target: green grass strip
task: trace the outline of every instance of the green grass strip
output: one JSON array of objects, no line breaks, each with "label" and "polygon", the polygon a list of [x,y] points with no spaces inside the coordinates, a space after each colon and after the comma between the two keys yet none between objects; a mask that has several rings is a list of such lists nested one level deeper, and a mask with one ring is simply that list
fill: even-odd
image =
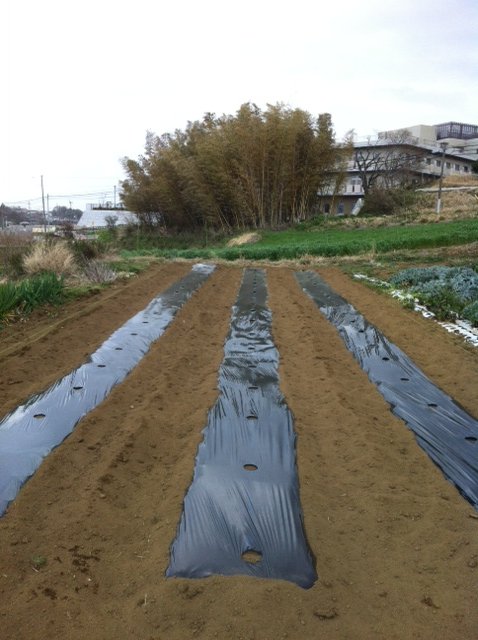
[{"label": "green grass strip", "polygon": [[357,255],[371,251],[386,253],[391,251],[467,244],[478,240],[478,218],[456,222],[436,223],[408,226],[383,227],[370,229],[324,229],[308,231],[296,229],[278,232],[262,232],[262,240],[256,244],[237,247],[218,246],[209,248],[167,249],[152,248],[121,252],[124,257],[132,257],[146,255],[168,258],[217,259],[234,260],[238,259],[265,260],[297,259],[305,255],[320,256],[338,256]]}]

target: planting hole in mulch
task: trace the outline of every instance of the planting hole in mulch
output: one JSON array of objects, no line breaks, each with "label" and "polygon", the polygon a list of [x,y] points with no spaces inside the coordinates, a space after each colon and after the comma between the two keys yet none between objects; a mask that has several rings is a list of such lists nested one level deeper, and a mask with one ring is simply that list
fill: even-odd
[{"label": "planting hole in mulch", "polygon": [[[478,462],[474,453],[463,442],[467,433],[472,433],[471,437],[478,438],[478,420],[459,406],[424,374],[407,355],[385,337],[375,326],[371,324],[346,300],[336,293],[315,272],[296,272],[296,278],[301,288],[315,303],[322,313],[336,328],[345,344],[390,406],[393,413],[402,419],[415,434],[418,443],[468,501],[478,508]],[[351,322],[354,318],[363,322],[366,330],[366,345],[356,341],[356,335]],[[407,382],[409,378],[414,383],[406,395],[401,393],[397,386],[398,380]],[[388,367],[379,366],[378,357],[382,360],[390,360]],[[423,411],[424,407],[433,408],[433,413]],[[379,353],[387,353],[391,356],[380,357]]]},{"label": "planting hole in mulch", "polygon": [[[295,460],[295,435],[292,415],[280,391],[278,370],[279,355],[272,336],[272,314],[267,304],[267,285],[264,271],[246,268],[236,302],[232,309],[230,328],[224,347],[224,359],[219,371],[220,394],[210,413],[203,440],[198,449],[194,478],[184,498],[183,510],[176,537],[172,544],[166,577],[203,578],[213,575],[242,575],[290,581],[305,589],[312,587],[317,578],[313,558],[306,541],[302,523],[299,491]],[[256,554],[252,561],[238,555],[238,549],[245,549]],[[261,473],[252,476],[242,473],[258,471],[258,464],[242,461],[255,460],[261,465]],[[267,549],[267,563],[259,563],[262,556],[256,549]],[[250,389],[262,391],[252,397]]]},{"label": "planting hole in mulch", "polygon": [[259,563],[262,559],[262,553],[256,550],[251,549],[246,551],[241,555],[242,560],[250,564],[255,564]]},{"label": "planting hole in mulch", "polygon": [[[0,516],[2,515],[24,481],[34,473],[43,458],[69,435],[79,421],[108,396],[112,388],[124,379],[143,357],[148,347],[164,333],[165,328],[171,323],[177,312],[210,275],[214,270],[215,266],[198,264],[180,281],[188,287],[180,297],[173,301],[171,287],[153,299],[145,309],[134,316],[118,329],[92,354],[85,363],[56,382],[49,388],[28,400],[0,420]],[[151,318],[158,307],[164,319],[151,322],[144,318]],[[142,337],[141,342],[129,338],[132,329],[136,329]],[[28,429],[33,420],[43,420],[41,429]],[[78,390],[83,389],[83,385],[75,385],[76,381],[85,382],[85,390],[81,395],[71,393],[71,389]],[[105,359],[109,360],[113,350],[119,352],[115,360],[107,365],[101,361]],[[109,368],[106,372],[96,373],[96,368]],[[54,408],[47,415],[42,411]]]}]

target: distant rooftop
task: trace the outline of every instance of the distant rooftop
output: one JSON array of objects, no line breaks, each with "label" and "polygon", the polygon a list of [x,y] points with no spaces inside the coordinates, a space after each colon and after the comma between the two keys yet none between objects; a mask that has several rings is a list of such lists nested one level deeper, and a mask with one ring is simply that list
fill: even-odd
[{"label": "distant rooftop", "polygon": [[445,123],[434,125],[436,132],[437,140],[444,139],[444,138],[469,139],[478,138],[478,125],[454,122]]},{"label": "distant rooftop", "polygon": [[120,226],[137,222],[137,218],[134,213],[126,210],[121,206],[114,206],[109,203],[105,205],[86,204],[86,209],[77,223],[76,228],[105,228],[110,223],[114,222],[115,225]]}]

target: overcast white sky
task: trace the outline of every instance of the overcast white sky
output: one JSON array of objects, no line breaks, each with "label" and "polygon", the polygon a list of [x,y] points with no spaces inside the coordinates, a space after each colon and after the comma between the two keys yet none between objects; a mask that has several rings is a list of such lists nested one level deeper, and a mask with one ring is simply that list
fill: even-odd
[{"label": "overcast white sky", "polygon": [[360,137],[386,129],[453,120],[478,124],[478,0],[288,0],[243,0],[233,3],[216,0],[81,0],[2,0],[0,12],[0,201],[41,207],[40,175],[44,175],[45,193],[50,194],[50,203],[83,208],[85,201],[96,201],[97,197],[79,197],[74,194],[110,192],[124,176],[119,160],[125,155],[136,158],[143,151],[146,129],[159,134],[184,128],[189,120],[199,119],[207,111],[232,114],[247,100],[265,108],[267,103],[283,102],[316,114],[330,111],[338,137],[353,128]]}]

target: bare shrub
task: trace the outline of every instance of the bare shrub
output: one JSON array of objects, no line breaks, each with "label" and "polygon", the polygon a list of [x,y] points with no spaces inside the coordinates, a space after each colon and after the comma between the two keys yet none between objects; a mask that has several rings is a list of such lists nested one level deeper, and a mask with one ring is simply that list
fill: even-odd
[{"label": "bare shrub", "polygon": [[73,254],[67,245],[61,242],[51,243],[42,242],[35,245],[32,251],[24,257],[23,263],[25,271],[29,274],[34,274],[44,272],[52,272],[58,275],[66,275],[71,274],[75,266],[74,258]]},{"label": "bare shrub", "polygon": [[32,242],[32,235],[27,233],[16,233],[7,231],[0,231],[0,271],[8,276],[13,277],[22,275],[23,271],[23,258],[31,246]]},{"label": "bare shrub", "polygon": [[101,252],[101,247],[97,240],[79,239],[75,239],[69,243],[70,248],[75,256],[75,260],[81,265],[98,257]]},{"label": "bare shrub", "polygon": [[99,261],[91,260],[84,263],[83,274],[89,282],[99,284],[111,282],[117,279],[118,274],[106,264]]}]

